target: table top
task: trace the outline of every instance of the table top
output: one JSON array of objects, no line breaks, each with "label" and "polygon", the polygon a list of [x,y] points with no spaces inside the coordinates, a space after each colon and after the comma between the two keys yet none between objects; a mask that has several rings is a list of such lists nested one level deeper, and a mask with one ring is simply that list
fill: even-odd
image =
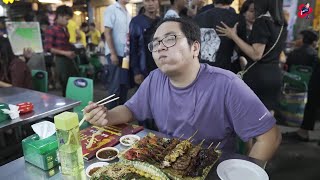
[{"label": "table top", "polygon": [[[81,179],[88,179],[85,174],[85,170],[83,170],[79,176],[75,177],[62,177],[58,166],[48,171],[43,171],[43,170],[32,165],[27,162],[25,162],[24,157],[20,158],[0,167],[0,179],[13,179],[17,180],[24,179],[22,180],[45,179],[53,180],[68,179],[73,179],[77,180]],[[213,167],[207,177],[207,179],[214,180],[220,180],[217,174],[216,169],[218,164],[223,161],[229,159],[243,159],[254,163],[264,168],[265,163],[259,160],[248,157],[243,155],[232,153],[223,152],[217,163]],[[85,169],[90,165],[94,163],[100,161],[96,158],[89,161],[84,161]],[[141,137],[145,136],[150,132],[155,132],[150,130],[146,129],[136,134]],[[115,147],[122,151],[128,148],[120,144],[119,144]],[[117,159],[110,163],[118,161]]]},{"label": "table top", "polygon": [[22,88],[14,87],[9,87],[7,88],[0,88],[0,102],[10,104],[17,104],[23,102],[30,102],[34,104],[34,110],[28,113],[20,115],[20,117],[16,119],[12,120],[4,121],[0,123],[0,131],[18,126],[38,120],[59,113],[73,108],[76,106],[80,105],[81,102],[50,94]]}]

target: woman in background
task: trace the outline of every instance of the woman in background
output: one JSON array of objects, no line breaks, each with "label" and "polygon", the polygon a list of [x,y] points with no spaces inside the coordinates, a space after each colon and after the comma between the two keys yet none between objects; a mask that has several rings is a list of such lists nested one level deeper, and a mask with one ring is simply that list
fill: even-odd
[{"label": "woman in background", "polygon": [[1,37],[0,38],[0,88],[3,87],[9,87],[13,86],[31,89],[32,87],[32,78],[30,70],[26,64],[26,63],[14,55],[9,41],[7,38]]},{"label": "woman in background", "polygon": [[282,82],[282,78],[281,71],[279,67],[279,62],[280,54],[284,47],[287,34],[286,28],[287,24],[283,14],[283,0],[260,0],[258,1],[254,1],[254,6],[256,19],[253,25],[251,33],[249,37],[249,43],[247,43],[237,35],[237,24],[232,28],[229,27],[222,22],[222,25],[217,27],[217,31],[221,33],[220,36],[226,36],[233,40],[244,54],[245,54],[250,58],[246,69],[254,63],[256,63],[244,74],[243,79],[247,84],[255,93],[269,110],[273,115],[278,103],[277,99],[279,98]]}]

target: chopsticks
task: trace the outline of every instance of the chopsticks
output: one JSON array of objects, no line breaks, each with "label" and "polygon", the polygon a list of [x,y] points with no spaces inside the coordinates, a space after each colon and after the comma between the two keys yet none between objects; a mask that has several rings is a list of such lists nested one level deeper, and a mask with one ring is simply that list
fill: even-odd
[{"label": "chopsticks", "polygon": [[[115,94],[113,94],[109,96],[95,103],[99,105],[104,105],[117,100],[121,97],[115,97],[117,98],[109,99],[115,96]],[[86,118],[86,114],[85,113],[82,119],[79,124],[79,127],[82,125]],[[80,110],[82,111],[85,109]],[[106,101],[107,100],[109,101]],[[105,101],[107,102],[104,102]]]}]

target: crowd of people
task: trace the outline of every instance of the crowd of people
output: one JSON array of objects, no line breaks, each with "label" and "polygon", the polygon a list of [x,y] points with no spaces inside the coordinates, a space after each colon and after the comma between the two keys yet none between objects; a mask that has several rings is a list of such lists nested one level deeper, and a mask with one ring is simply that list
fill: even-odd
[{"label": "crowd of people", "polygon": [[[77,45],[92,50],[104,44],[104,52],[106,70],[105,77],[107,85],[106,95],[116,94],[120,99],[103,107],[91,102],[85,109],[86,120],[92,124],[101,125],[125,123],[136,120],[142,123],[150,120],[155,123],[159,131],[175,137],[187,137],[199,130],[194,141],[205,139],[209,142],[221,142],[220,148],[234,152],[237,137],[251,144],[248,150],[249,156],[263,160],[270,159],[281,142],[281,135],[274,118],[282,85],[282,71],[279,59],[285,48],[287,33],[287,21],[283,15],[283,0],[246,0],[242,6],[238,15],[231,5],[234,0],[215,0],[213,4],[204,6],[203,0],[194,0],[189,4],[184,0],[170,0],[171,6],[161,17],[159,0],[143,0],[143,7],[137,16],[132,17],[126,8],[127,0],[119,0],[108,6],[103,16],[104,31],[101,36],[94,23],[82,23],[79,29],[72,19],[73,11],[69,6],[59,6],[55,12],[54,24],[50,24],[48,19],[40,22],[45,52],[49,53],[50,69],[54,63],[56,77],[60,83],[64,97],[68,77],[79,75],[76,59],[77,53]],[[310,66],[314,69],[309,85],[308,98],[303,122],[299,131],[286,136],[294,137],[304,141],[308,141],[308,130],[313,130],[316,114],[316,110],[319,106],[319,84],[316,79],[319,75],[319,61],[315,50],[319,36],[312,30],[301,31],[303,45],[287,55],[286,67],[290,68],[291,64]],[[27,65],[13,54],[7,38],[1,38],[0,43],[0,87],[17,86],[31,89],[31,75]],[[135,86],[139,87],[133,97],[127,99],[128,89]],[[33,56],[27,48],[23,56],[27,61]]]}]

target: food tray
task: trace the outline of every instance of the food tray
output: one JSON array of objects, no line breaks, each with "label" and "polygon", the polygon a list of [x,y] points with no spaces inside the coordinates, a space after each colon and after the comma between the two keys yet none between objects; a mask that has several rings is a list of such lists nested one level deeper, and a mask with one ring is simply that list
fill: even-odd
[{"label": "food tray", "polygon": [[[158,176],[160,180],[169,180],[168,176],[161,171],[161,170],[154,166],[150,164],[142,162],[136,161],[132,161],[122,160],[122,161],[114,163],[115,164],[128,165],[132,165],[137,169],[147,172],[150,174],[155,175],[153,176]],[[103,167],[94,173],[90,179],[96,179],[100,177],[104,171],[108,169],[111,166],[106,166],[104,167]]]},{"label": "food tray", "polygon": [[[217,152],[217,157],[213,163],[212,161],[212,164],[206,167],[203,171],[203,172],[202,176],[195,177],[187,176],[185,176],[183,177],[176,172],[178,171],[170,167],[168,168],[160,168],[160,164],[158,163],[151,163],[143,162],[151,165],[151,164],[166,174],[170,179],[175,180],[204,180],[208,175],[211,169],[219,159],[221,157],[222,151],[218,150],[215,150],[216,154]],[[133,148],[136,148],[139,141],[138,141],[130,148],[120,153],[118,157],[122,161],[140,162],[142,161],[137,161],[127,160],[124,155],[125,155],[126,152]]]}]

